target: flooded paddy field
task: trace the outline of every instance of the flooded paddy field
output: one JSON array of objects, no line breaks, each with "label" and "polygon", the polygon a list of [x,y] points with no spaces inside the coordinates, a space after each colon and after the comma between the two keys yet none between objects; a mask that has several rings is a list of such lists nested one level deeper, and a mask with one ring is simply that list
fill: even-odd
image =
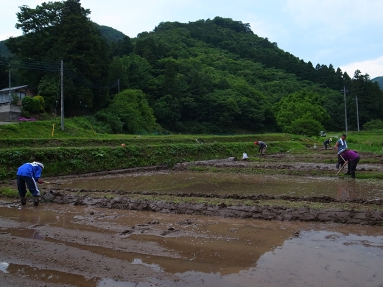
[{"label": "flooded paddy field", "polygon": [[[173,169],[154,168],[112,171],[82,175],[67,176],[45,179],[51,183],[41,185],[42,195],[40,206],[34,207],[29,200],[26,206],[20,206],[17,200],[0,198],[0,286],[83,286],[87,287],[156,286],[382,286],[383,278],[383,181],[376,179],[352,179],[346,176],[335,177],[333,164],[302,162],[303,156],[291,164],[288,155],[281,161],[281,157],[271,156],[269,162],[213,161],[178,165]],[[360,164],[358,172],[382,172],[381,162],[374,164]],[[296,169],[304,172],[298,175],[288,174]],[[3,186],[15,186],[13,181]],[[260,175],[260,168],[268,171]],[[315,176],[308,172],[316,169]]]},{"label": "flooded paddy field", "polygon": [[42,203],[37,209],[30,204],[22,208],[11,205],[0,207],[0,245],[0,286],[190,286],[381,286],[383,279],[383,227],[376,226],[347,225],[332,223],[270,221],[250,219],[234,219],[215,217],[166,214]]},{"label": "flooded paddy field", "polygon": [[172,171],[168,170],[154,173],[140,173],[111,175],[107,175],[96,177],[77,177],[70,179],[56,180],[56,188],[60,189],[89,191],[93,190],[116,191],[135,193],[152,192],[162,194],[197,193],[219,195],[235,194],[242,195],[255,195],[259,194],[276,195],[286,195],[300,197],[306,196],[310,197],[317,196],[342,197],[343,199],[350,198],[357,198],[370,200],[383,198],[383,181],[359,180],[353,180],[349,178],[297,176],[293,176],[277,174],[272,175],[264,174],[249,174],[214,172]]}]

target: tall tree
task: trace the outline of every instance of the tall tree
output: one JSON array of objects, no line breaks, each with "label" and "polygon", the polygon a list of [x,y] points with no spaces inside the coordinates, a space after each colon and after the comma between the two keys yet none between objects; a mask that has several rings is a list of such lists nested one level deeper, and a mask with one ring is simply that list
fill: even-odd
[{"label": "tall tree", "polygon": [[[358,103],[359,123],[360,127],[366,123],[372,120],[377,119],[383,119],[383,91],[379,87],[377,83],[371,82],[370,78],[368,74],[363,75],[360,70],[356,70],[353,77],[350,90],[347,96],[348,113],[350,126],[351,128],[356,129],[357,123],[357,115],[356,104]],[[358,102],[355,101],[357,96]]]},{"label": "tall tree", "polygon": [[[25,33],[22,37],[12,38],[6,43],[9,49],[23,60],[30,58],[40,61],[58,62],[63,60],[67,78],[64,89],[68,89],[69,93],[65,93],[65,101],[66,113],[70,115],[77,115],[82,105],[92,109],[98,109],[105,106],[109,103],[108,90],[109,83],[108,69],[109,63],[107,46],[98,29],[89,19],[90,10],[83,8],[78,0],[66,0],[68,1],[42,3],[34,9],[27,6],[20,6],[20,12],[16,14],[19,22],[15,25]],[[46,71],[40,71],[32,76],[28,71],[25,76],[26,80],[31,81],[31,85],[38,86]],[[56,95],[44,94],[45,90],[41,90],[41,94],[46,97],[56,97]]]}]

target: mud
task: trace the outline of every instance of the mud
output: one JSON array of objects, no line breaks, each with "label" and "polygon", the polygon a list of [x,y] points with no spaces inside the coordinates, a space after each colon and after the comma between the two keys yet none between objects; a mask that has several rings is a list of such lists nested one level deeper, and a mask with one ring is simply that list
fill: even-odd
[{"label": "mud", "polygon": [[[382,203],[383,181],[354,179],[334,176],[335,165],[322,162],[333,155],[325,151],[318,155],[320,162],[316,163],[310,155],[277,154],[247,162],[229,159],[178,164],[172,169],[160,166],[112,171],[82,175],[48,178],[49,184],[41,185],[42,194],[40,206],[34,208],[30,200],[25,207],[10,199],[0,199],[0,286],[108,286],[254,286],[255,282],[260,286],[379,286],[383,280],[383,239],[382,235],[383,215]],[[358,172],[383,172],[381,163],[358,165]],[[268,174],[245,173],[240,171],[268,169]],[[278,171],[299,171],[304,171],[297,176],[281,174]],[[317,176],[305,175],[314,169],[319,171]],[[1,185],[14,188],[15,181]],[[199,171],[199,167],[221,170],[217,172],[208,169]]]},{"label": "mud", "polygon": [[109,175],[94,177],[79,177],[62,180],[56,180],[54,188],[74,192],[106,192],[117,193],[121,195],[138,193],[155,195],[159,194],[183,196],[194,196],[216,198],[259,199],[275,198],[278,196],[284,199],[297,200],[301,198],[315,201],[318,197],[330,199],[339,197],[342,193],[342,199],[352,201],[379,201],[382,197],[383,182],[363,181],[348,180],[328,177],[298,177],[283,175],[270,175],[204,172],[176,171],[162,171],[155,173],[139,173],[115,175]]},{"label": "mud", "polygon": [[327,286],[347,286],[351,281],[353,286],[378,286],[383,279],[381,272],[383,255],[383,240],[380,227],[296,222],[268,221],[253,219],[231,219],[208,216],[173,215],[160,213],[105,209],[96,207],[74,206],[50,203],[37,207],[0,207],[1,226],[0,231],[0,286],[147,286],[254,286],[254,281],[263,286],[307,286],[313,279]]},{"label": "mud", "polygon": [[[45,193],[42,198],[44,201],[62,204],[68,204],[82,206],[89,206],[112,209],[146,211],[176,214],[201,215],[225,217],[226,218],[246,218],[289,221],[293,220],[306,221],[329,222],[339,222],[353,224],[383,225],[383,212],[374,210],[345,210],[340,208],[336,209],[314,209],[304,206],[297,208],[287,208],[282,206],[276,207],[257,205],[252,206],[236,205],[228,206],[224,203],[216,205],[204,203],[179,203],[156,200],[150,200],[134,199],[126,197],[117,197],[112,199],[104,198],[95,198],[87,196],[76,196],[70,194],[55,192]],[[324,202],[333,200],[330,198],[313,198],[316,200]],[[373,203],[380,205],[381,201]],[[260,196],[258,199],[263,198],[267,196]],[[305,199],[310,202],[310,197]]]}]

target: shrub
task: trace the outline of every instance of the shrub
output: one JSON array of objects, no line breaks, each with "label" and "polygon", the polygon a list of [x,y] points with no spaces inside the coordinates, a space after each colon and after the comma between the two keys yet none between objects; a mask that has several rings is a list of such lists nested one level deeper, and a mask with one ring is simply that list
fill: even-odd
[{"label": "shrub", "polygon": [[22,106],[23,114],[25,111],[25,114],[35,114],[39,112],[40,108],[40,101],[38,100],[34,100],[33,98],[26,96],[28,97],[23,98],[22,102]]},{"label": "shrub", "polygon": [[36,104],[38,105],[38,110],[39,108],[38,112],[44,112],[45,110],[45,102],[43,97],[39,95],[38,95],[34,97],[33,96],[33,100],[37,102]]},{"label": "shrub", "polygon": [[324,128],[323,127],[319,122],[314,119],[306,117],[302,118],[301,118],[294,120],[291,124],[291,132],[295,134],[302,135],[310,136],[314,136],[318,135],[318,131],[319,131]]},{"label": "shrub", "polygon": [[379,119],[374,119],[376,120],[372,120],[364,124],[363,127],[366,130],[378,130],[383,129],[383,121]]}]

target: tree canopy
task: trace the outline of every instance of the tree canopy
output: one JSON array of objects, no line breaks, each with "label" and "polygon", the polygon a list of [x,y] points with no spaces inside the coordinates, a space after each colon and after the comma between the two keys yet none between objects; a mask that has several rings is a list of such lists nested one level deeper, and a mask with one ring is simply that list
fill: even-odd
[{"label": "tree canopy", "polygon": [[[22,30],[24,34],[22,37],[10,38],[7,42],[8,49],[22,60],[32,59],[40,62],[48,71],[52,66],[53,62],[58,63],[62,60],[65,64],[66,77],[66,88],[65,105],[67,115],[78,115],[82,106],[93,111],[106,106],[109,102],[109,62],[107,45],[99,30],[88,18],[90,11],[81,7],[80,1],[72,0],[68,1],[43,3],[35,8],[30,8],[26,6],[22,6],[17,14],[18,22],[15,27]],[[24,80],[32,86],[41,87],[39,93],[48,99],[47,102],[54,102],[57,93],[51,94],[50,90],[44,90],[48,82],[53,81],[52,85],[57,86],[57,78],[46,76],[47,72],[38,70],[35,74],[25,70],[21,70]]]},{"label": "tree canopy", "polygon": [[330,118],[327,112],[323,107],[320,95],[307,90],[303,90],[292,94],[291,94],[281,99],[276,106],[276,120],[279,127],[285,132],[298,134],[315,135],[322,129],[324,125]]},{"label": "tree canopy", "polygon": [[[59,91],[57,65],[59,61],[64,60],[64,81],[66,116],[79,115],[92,115],[108,124],[112,132],[128,132],[147,131],[158,123],[165,129],[176,132],[203,133],[216,133],[282,131],[309,134],[317,134],[320,129],[342,130],[344,126],[344,102],[341,90],[345,85],[348,90],[347,97],[348,114],[352,127],[356,126],[355,96],[359,98],[360,125],[375,119],[382,119],[383,93],[367,76],[356,73],[353,78],[330,65],[308,63],[281,49],[274,43],[253,33],[249,24],[222,17],[186,23],[172,22],[161,22],[153,31],[140,33],[136,38],[130,38],[118,32],[114,33],[112,28],[97,25],[89,20],[90,10],[82,7],[78,0],[44,3],[33,9],[26,6],[19,7],[17,27],[25,32],[23,36],[9,39],[6,43],[13,56],[7,62],[20,68],[14,79],[38,88],[39,94],[44,97],[46,109],[57,107],[57,95]],[[122,95],[133,97],[134,102],[128,102]],[[41,68],[32,73],[26,67]]]}]

